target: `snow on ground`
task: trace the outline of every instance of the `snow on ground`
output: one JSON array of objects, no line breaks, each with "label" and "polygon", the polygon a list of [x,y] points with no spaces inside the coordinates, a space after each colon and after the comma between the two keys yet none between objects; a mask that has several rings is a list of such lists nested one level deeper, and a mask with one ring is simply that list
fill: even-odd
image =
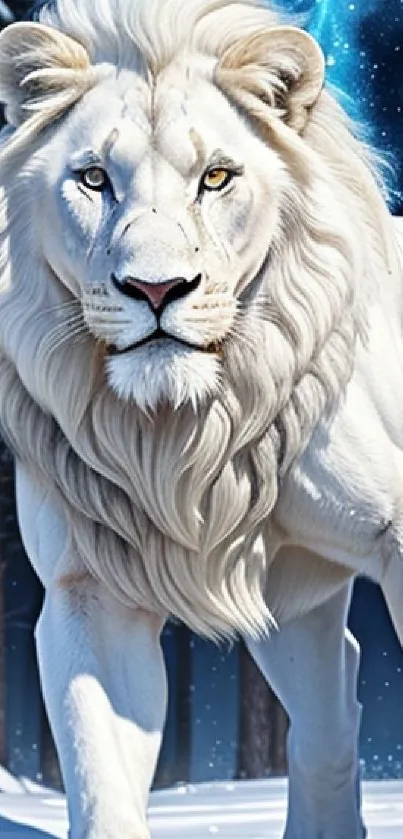
[{"label": "snow on ground", "polygon": [[[244,782],[221,782],[213,784],[192,785],[152,793],[149,814],[153,839],[281,839],[285,816],[286,780],[272,780]],[[0,787],[9,791],[0,794],[0,839],[67,839],[67,820],[64,796],[27,784],[22,787],[15,781],[1,784],[7,779],[0,773]],[[366,821],[369,828],[369,839],[403,839],[403,781],[364,782],[364,808]]]}]

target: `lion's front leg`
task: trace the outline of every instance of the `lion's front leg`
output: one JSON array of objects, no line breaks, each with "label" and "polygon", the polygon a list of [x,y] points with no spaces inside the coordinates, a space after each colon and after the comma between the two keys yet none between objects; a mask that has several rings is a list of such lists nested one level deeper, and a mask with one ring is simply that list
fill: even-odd
[{"label": "lion's front leg", "polygon": [[289,797],[287,822],[284,839],[363,839],[366,835],[360,812],[359,785],[358,735],[361,715],[356,693],[359,652],[358,645],[345,627],[351,587],[348,583],[342,590],[307,614],[293,620],[270,638],[259,642],[246,640],[250,651],[263,674],[283,703],[290,717],[290,730],[288,740]]},{"label": "lion's front leg", "polygon": [[92,581],[76,583],[68,586],[56,585],[47,591],[44,607],[37,627],[36,636],[41,679],[46,704],[57,747],[67,794],[71,839],[148,839],[149,833],[146,822],[146,805],[158,755],[166,707],[166,682],[164,665],[159,639],[162,621],[154,615],[124,609]]}]

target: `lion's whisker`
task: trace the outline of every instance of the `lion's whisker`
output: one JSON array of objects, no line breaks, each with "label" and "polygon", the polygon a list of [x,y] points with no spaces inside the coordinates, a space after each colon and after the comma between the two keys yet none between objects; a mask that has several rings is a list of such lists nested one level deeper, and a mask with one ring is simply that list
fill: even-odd
[{"label": "lion's whisker", "polygon": [[54,353],[65,343],[70,340],[74,340],[78,337],[82,337],[84,338],[87,334],[87,330],[82,327],[78,327],[69,331],[64,335],[63,335],[56,340],[45,347],[45,354],[50,354]]},{"label": "lion's whisker", "polygon": [[69,313],[81,312],[81,303],[77,300],[67,301],[63,301],[48,307],[39,310],[35,315],[40,318],[47,315],[64,316],[71,314]]},{"label": "lion's whisker", "polygon": [[79,323],[84,324],[84,319],[82,313],[74,315],[64,321],[56,326],[48,333],[49,337],[59,333]]},{"label": "lion's whisker", "polygon": [[88,331],[84,322],[82,315],[81,314],[70,318],[68,320],[57,326],[46,336],[43,348],[45,353],[53,352],[58,346],[74,334],[78,332],[84,334]]}]

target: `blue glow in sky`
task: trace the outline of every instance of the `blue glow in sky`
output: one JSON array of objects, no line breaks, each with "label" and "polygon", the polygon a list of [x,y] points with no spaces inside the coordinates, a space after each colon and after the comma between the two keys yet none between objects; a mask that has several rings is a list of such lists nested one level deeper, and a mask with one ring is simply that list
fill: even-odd
[{"label": "blue glow in sky", "polygon": [[[403,0],[277,0],[277,6],[285,12],[304,16],[306,28],[317,38],[325,53],[327,68],[327,81],[341,92],[341,102],[351,115],[367,125],[369,138],[382,152],[386,152],[396,164],[396,171],[402,158],[403,138]],[[402,191],[403,177],[399,188],[391,187],[392,206],[403,205]]]},{"label": "blue glow in sky", "polygon": [[363,21],[374,13],[384,0],[280,0],[278,5],[291,14],[303,14],[306,21],[306,27],[319,41],[325,53],[327,64],[327,79],[357,103],[355,95],[357,84],[361,85],[360,98],[364,106],[366,97],[361,95],[370,87],[370,75],[365,48],[360,43],[360,28]]}]

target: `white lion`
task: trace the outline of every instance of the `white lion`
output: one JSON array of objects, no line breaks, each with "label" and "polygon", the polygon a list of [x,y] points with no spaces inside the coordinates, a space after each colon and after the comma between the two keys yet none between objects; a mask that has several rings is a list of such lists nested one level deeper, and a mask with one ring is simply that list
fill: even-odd
[{"label": "white lion", "polygon": [[362,572],[382,585],[398,635],[403,642],[403,421],[402,288],[397,240],[368,149],[351,132],[348,120],[324,88],[324,57],[313,39],[297,28],[281,25],[274,13],[247,0],[57,0],[41,10],[40,22],[11,25],[0,36],[0,91],[8,121],[0,151],[2,178],[0,264],[1,427],[16,455],[19,514],[26,549],[48,593],[36,633],[41,679],[67,790],[72,839],[147,839],[146,804],[163,728],[167,687],[158,636],[169,613],[209,638],[241,635],[290,715],[288,839],[361,839],[365,835],[357,792],[359,707],[355,696],[359,649],[345,625],[353,578]]}]

